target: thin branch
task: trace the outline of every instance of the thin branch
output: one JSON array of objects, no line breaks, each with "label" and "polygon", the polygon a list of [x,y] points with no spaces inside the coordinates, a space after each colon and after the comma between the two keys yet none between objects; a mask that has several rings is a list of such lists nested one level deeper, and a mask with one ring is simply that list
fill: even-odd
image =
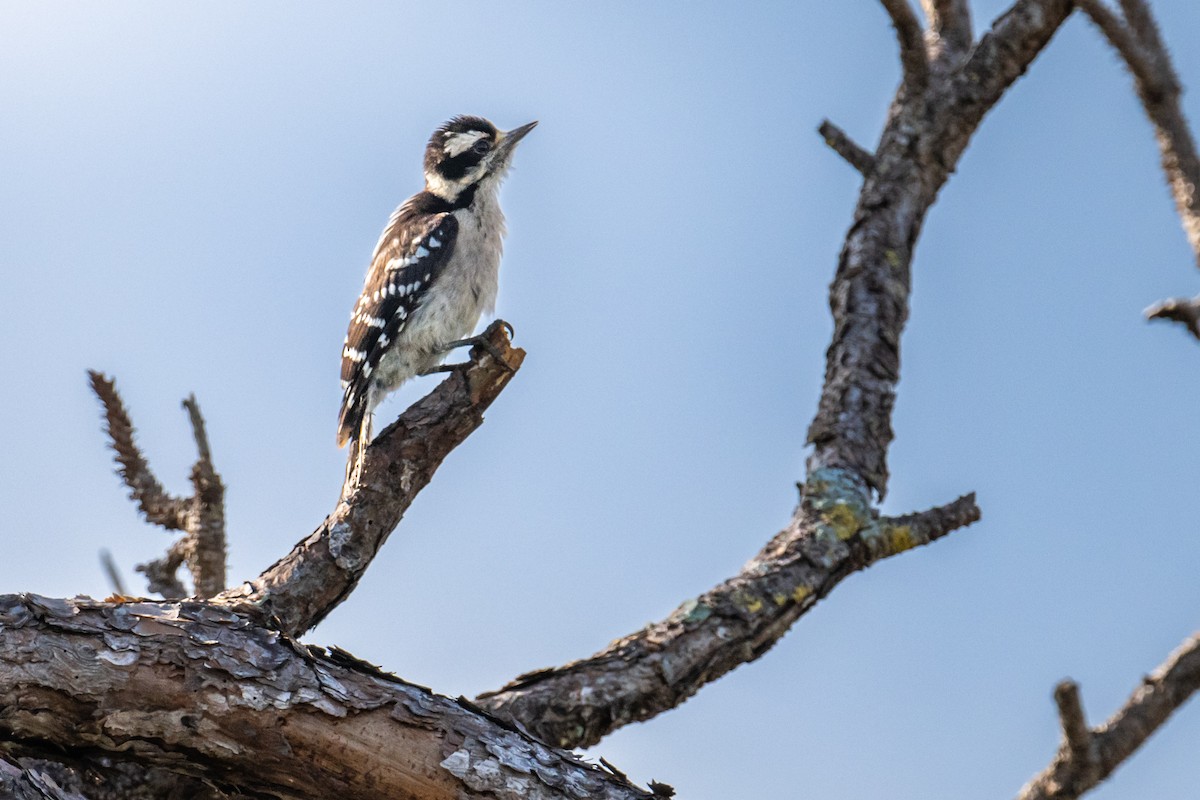
[{"label": "thin branch", "polygon": [[1100,0],[1076,0],[1077,4],[1101,31],[1123,59],[1137,81],[1145,84],[1153,81],[1153,69],[1134,34],[1126,25],[1122,19]]},{"label": "thin branch", "polygon": [[1184,325],[1194,338],[1200,341],[1200,295],[1191,299],[1179,298],[1165,300],[1146,309],[1144,315],[1148,320],[1160,319],[1178,322]]},{"label": "thin branch", "polygon": [[105,407],[107,428],[120,468],[120,473],[148,521],[170,530],[183,530],[185,537],[173,546],[166,557],[138,567],[150,578],[150,591],[161,592],[168,598],[183,597],[186,593],[174,574],[181,563],[186,563],[192,576],[195,595],[203,597],[214,596],[225,588],[226,547],[225,542],[224,486],[213,465],[203,418],[193,394],[182,402],[189,417],[199,456],[190,474],[195,492],[189,499],[168,496],[155,477],[135,443],[132,423],[113,382],[99,372],[89,371],[91,386]]},{"label": "thin branch", "polygon": [[929,75],[929,64],[922,29],[914,11],[908,0],[879,0],[891,18],[897,36],[903,73],[903,85],[907,87],[910,98],[922,93],[928,83]]},{"label": "thin branch", "polygon": [[120,596],[126,596],[127,594],[119,571],[110,551],[106,549],[102,549],[99,554],[102,567],[108,579],[113,593]]},{"label": "thin branch", "polygon": [[[955,79],[955,99],[959,107],[959,123],[973,130],[985,114],[992,109],[1003,94],[1026,70],[1058,30],[1074,8],[1073,0],[1018,0],[1008,10],[995,20],[988,32],[980,38],[971,55]],[[960,142],[964,148],[967,142]]]},{"label": "thin branch", "polygon": [[1165,53],[1166,49],[1156,22],[1148,4],[1143,0],[1119,0],[1125,19],[1139,41],[1153,53]]},{"label": "thin branch", "polygon": [[875,158],[873,154],[853,141],[841,128],[826,119],[819,125],[818,132],[827,145],[865,177],[873,171],[875,164]]},{"label": "thin branch", "polygon": [[[1065,741],[1052,763],[1021,790],[1017,800],[1073,800],[1099,784],[1134,753],[1200,686],[1200,634],[1195,634],[1184,642],[1155,672],[1145,678],[1120,710],[1095,731],[1088,731],[1080,709],[1077,716],[1071,705],[1078,707],[1078,696],[1060,698],[1063,684],[1056,692],[1065,731]],[[1068,706],[1069,721],[1062,711],[1064,703]],[[1074,684],[1068,684],[1067,694],[1074,692]]]},{"label": "thin branch", "polygon": [[1171,59],[1148,5],[1142,0],[1120,0],[1125,19],[1120,18],[1099,0],[1079,0],[1079,5],[1102,32],[1133,74],[1136,90],[1146,113],[1155,128],[1162,166],[1183,227],[1196,261],[1200,266],[1200,161],[1191,129],[1180,105],[1181,87]]},{"label": "thin branch", "polygon": [[220,594],[215,600],[236,605],[251,604],[274,618],[280,630],[296,636],[316,625],[352,591],[378,551],[415,498],[450,452],[483,422],[483,414],[512,378],[524,359],[524,350],[512,347],[504,322],[496,321],[484,332],[500,361],[483,347],[472,348],[470,366],[453,372],[435,390],[404,412],[399,419],[378,435],[367,450],[358,486],[340,501],[331,515],[309,536],[295,545],[291,552],[252,581]]},{"label": "thin branch", "polygon": [[1081,780],[1094,782],[1098,761],[1093,734],[1087,725],[1077,685],[1073,681],[1067,680],[1057,685],[1054,692],[1054,698],[1057,706],[1066,749],[1073,762],[1079,766]]},{"label": "thin branch", "polygon": [[966,52],[972,46],[973,38],[969,0],[922,0],[922,7],[929,22],[928,26],[933,50],[938,57]]},{"label": "thin branch", "polygon": [[854,481],[832,469],[809,479],[797,517],[735,576],[678,608],[669,617],[621,639],[586,660],[521,676],[500,690],[481,695],[474,701],[497,716],[520,723],[541,739],[566,748],[588,746],[622,725],[647,719],[676,706],[725,673],[766,653],[793,623],[849,575],[883,559],[935,540],[978,519],[980,513],[971,494],[943,507],[903,517],[879,518],[862,503]]},{"label": "thin branch", "polygon": [[160,595],[167,600],[181,599],[187,596],[187,590],[179,580],[177,574],[179,567],[188,559],[189,541],[186,537],[172,543],[164,557],[135,566],[135,571],[143,573],[147,579],[149,591]]},{"label": "thin branch", "polygon": [[192,469],[191,478],[194,489],[189,520],[187,563],[193,578],[195,594],[200,597],[213,597],[225,589],[227,553],[225,531],[224,486],[211,461],[211,454],[203,418],[194,395],[189,395],[182,404],[189,417],[199,457]]},{"label": "thin branch", "polygon": [[99,372],[88,370],[90,385],[105,409],[105,426],[119,466],[118,473],[130,490],[130,498],[135,501],[148,521],[170,530],[185,530],[189,501],[167,494],[152,472],[137,446],[134,437],[135,431],[114,382]]},{"label": "thin branch", "polygon": [[212,469],[210,448],[207,436],[205,423],[194,394],[190,394],[182,402],[182,406],[187,413],[191,424],[200,462],[205,463],[210,471]]}]

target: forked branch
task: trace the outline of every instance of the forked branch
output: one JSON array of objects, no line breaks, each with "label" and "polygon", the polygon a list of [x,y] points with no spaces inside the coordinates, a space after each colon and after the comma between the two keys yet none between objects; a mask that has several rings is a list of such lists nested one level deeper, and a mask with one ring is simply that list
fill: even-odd
[{"label": "forked branch", "polygon": [[855,142],[839,127],[828,120],[823,120],[818,130],[825,143],[860,173],[865,177],[875,168],[875,155]]},{"label": "forked branch", "polygon": [[1060,684],[1055,693],[1064,734],[1064,741],[1052,763],[1021,790],[1017,800],[1073,800],[1099,784],[1136,751],[1200,686],[1200,633],[1188,639],[1134,691],[1122,708],[1101,726],[1093,730],[1087,727],[1079,701],[1077,687],[1070,681]]},{"label": "forked branch", "polygon": [[150,578],[150,589],[170,599],[184,596],[186,591],[175,575],[179,565],[186,563],[192,576],[195,595],[209,598],[224,589],[226,552],[224,502],[224,487],[213,465],[203,419],[194,395],[182,401],[192,427],[198,453],[191,475],[194,492],[190,498],[173,497],[167,493],[152,472],[135,441],[133,425],[113,381],[97,371],[88,371],[91,386],[104,407],[106,429],[119,466],[118,472],[130,490],[130,494],[148,521],[169,530],[184,530],[185,536],[173,545],[165,557],[137,567]]},{"label": "forked branch", "polygon": [[903,84],[911,95],[917,95],[924,91],[929,79],[929,62],[926,52],[923,31],[909,0],[879,0],[891,18],[898,42],[903,73]]}]

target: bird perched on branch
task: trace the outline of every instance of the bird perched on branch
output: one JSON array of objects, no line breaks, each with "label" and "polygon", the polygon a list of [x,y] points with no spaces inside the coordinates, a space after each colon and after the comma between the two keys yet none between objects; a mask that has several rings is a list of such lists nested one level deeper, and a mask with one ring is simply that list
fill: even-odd
[{"label": "bird perched on branch", "polygon": [[467,343],[482,314],[494,310],[505,223],[498,201],[499,186],[507,172],[517,143],[537,125],[535,121],[506,132],[481,117],[457,116],[437,129],[429,140],[424,157],[425,188],[398,207],[389,220],[375,248],[362,293],[353,310],[342,353],[341,372],[343,395],[337,434],[338,447],[354,441],[348,478],[357,474],[371,432],[373,410],[390,393],[414,376],[435,371],[450,350]]}]

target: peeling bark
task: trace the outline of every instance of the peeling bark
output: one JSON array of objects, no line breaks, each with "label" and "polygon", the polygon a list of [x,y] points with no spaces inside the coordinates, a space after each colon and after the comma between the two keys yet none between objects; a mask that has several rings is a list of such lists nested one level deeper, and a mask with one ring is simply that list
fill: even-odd
[{"label": "peeling bark", "polygon": [[[908,0],[881,0],[896,26],[904,73],[877,148],[869,153],[827,122],[821,135],[865,177],[829,294],[834,327],[819,406],[807,437],[812,449],[799,505],[790,522],[737,575],[588,659],[525,675],[473,702],[442,697],[338,651],[301,645],[293,638],[316,624],[349,595],[414,498],[450,451],[474,430],[524,359],[497,322],[485,333],[490,344],[386,429],[367,450],[360,480],[319,527],[258,578],[206,602],[101,602],[0,595],[0,790],[19,798],[218,800],[255,797],[537,800],[669,797],[669,786],[634,787],[618,769],[596,767],[552,746],[589,745],[620,726],[671,709],[732,668],[760,657],[802,616],[849,574],[969,524],[980,516],[972,494],[923,513],[885,518],[872,503],[886,493],[901,336],[907,317],[913,253],[924,219],[985,115],[1036,57],[1074,8],[1072,0],[1019,0],[974,44],[967,0],[922,0],[930,25],[923,34]],[[1065,741],[1055,762],[1023,790],[1022,799],[1076,797],[1128,757],[1200,685],[1199,644],[1194,636],[1101,729],[1088,729],[1073,683],[1057,691]],[[144,512],[166,527],[185,528],[194,517],[224,530],[220,481],[211,465],[199,409],[188,405],[201,459],[193,473],[195,503],[166,496],[133,443],[133,429],[111,384],[94,373],[93,384],[103,400],[124,477]],[[1120,0],[1126,18],[1118,36],[1102,11],[1089,11],[1123,54],[1136,44],[1141,61],[1130,64],[1151,118],[1178,99],[1178,83],[1157,86],[1146,78],[1158,64],[1142,52],[1159,36],[1143,0]],[[1195,157],[1173,144],[1175,156],[1163,160],[1188,230],[1195,185]],[[167,559],[191,558],[181,545]]]},{"label": "peeling bark", "polygon": [[283,798],[397,799],[580,800],[641,800],[653,796],[605,770],[547,746],[485,715],[465,701],[455,701],[389,675],[344,653],[305,646],[247,616],[209,603],[103,603],[86,600],[56,600],[29,595],[0,595],[0,738],[52,759],[60,749],[82,760],[131,760],[248,793]]}]

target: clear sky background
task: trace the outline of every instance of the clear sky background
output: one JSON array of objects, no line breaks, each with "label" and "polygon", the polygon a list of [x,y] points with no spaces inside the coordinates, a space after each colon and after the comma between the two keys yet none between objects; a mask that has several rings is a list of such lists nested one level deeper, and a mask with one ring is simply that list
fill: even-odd
[{"label": "clear sky background", "polygon": [[[169,536],[140,522],[114,474],[84,369],[115,374],[159,478],[183,494],[194,453],[180,397],[197,392],[228,493],[231,580],[255,576],[334,508],[345,457],[334,445],[340,344],[376,238],[392,208],[420,187],[421,149],[433,128],[454,113],[479,113],[508,128],[538,118],[503,192],[510,228],[498,309],[529,353],[525,367],[417,501],[350,600],[310,635],[450,695],[478,693],[527,670],[584,657],[734,573],[791,515],[831,330],[826,296],[860,180],[814,133],[823,116],[873,144],[899,74],[893,35],[879,3],[460,3],[0,3],[0,425],[1,591],[107,595],[96,552],[107,546],[126,570],[163,552]],[[640,780],[671,782],[683,798],[1008,798],[1052,757],[1059,738],[1050,690],[1065,675],[1079,680],[1091,720],[1103,720],[1197,624],[1200,348],[1177,327],[1143,322],[1141,309],[1160,298],[1196,293],[1196,272],[1159,169],[1156,145],[1126,76],[1093,27],[1074,18],[986,121],[930,216],[916,252],[911,320],[905,335],[886,512],[903,513],[978,491],[983,522],[850,578],[759,662],[736,670],[675,711],[611,736],[594,750]],[[1194,797],[1200,780],[1200,710],[1187,707],[1093,798]],[[1200,122],[1200,6],[1190,0],[1154,1],[1186,85],[1185,110]],[[426,378],[381,408],[378,428],[433,385]],[[975,29],[983,29],[1008,1],[978,0]]]}]

